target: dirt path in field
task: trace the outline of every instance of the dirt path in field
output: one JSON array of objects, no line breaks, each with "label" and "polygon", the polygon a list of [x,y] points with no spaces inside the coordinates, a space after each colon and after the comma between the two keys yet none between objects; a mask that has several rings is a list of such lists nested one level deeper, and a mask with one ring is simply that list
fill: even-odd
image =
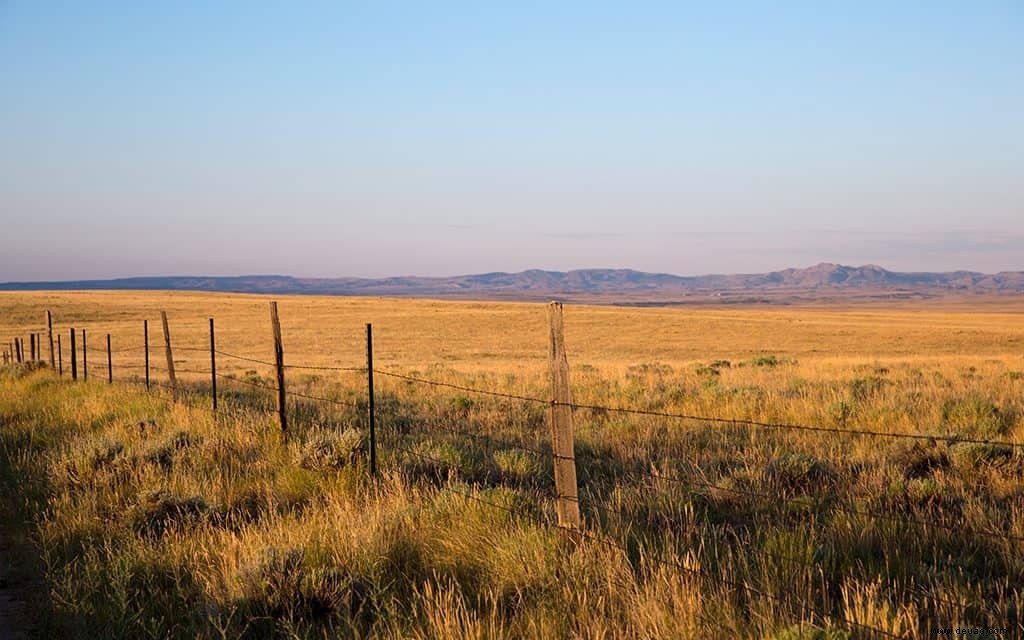
[{"label": "dirt path in field", "polygon": [[28,640],[33,634],[28,609],[29,600],[45,596],[44,586],[14,570],[12,561],[16,552],[16,545],[12,544],[13,536],[17,535],[7,524],[0,527],[0,640]]}]

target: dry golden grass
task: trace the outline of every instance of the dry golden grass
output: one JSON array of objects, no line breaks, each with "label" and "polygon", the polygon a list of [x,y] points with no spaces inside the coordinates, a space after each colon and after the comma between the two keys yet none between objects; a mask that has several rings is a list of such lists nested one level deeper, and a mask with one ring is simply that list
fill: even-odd
[{"label": "dry golden grass", "polygon": [[[360,375],[289,370],[289,388],[357,404],[351,408],[292,400],[293,437],[282,443],[264,392],[227,382],[220,415],[211,415],[202,375],[185,376],[196,393],[175,404],[163,393],[102,383],[101,336],[111,332],[116,346],[141,343],[141,319],[149,318],[153,343],[159,344],[159,310],[168,311],[175,345],[205,347],[208,316],[216,317],[220,350],[271,360],[267,296],[99,292],[0,294],[0,338],[42,330],[43,310],[51,309],[61,330],[86,327],[90,336],[91,383],[73,385],[49,372],[8,368],[0,376],[0,466],[5,483],[23,488],[23,516],[32,519],[54,599],[48,630],[80,637],[609,637],[867,638],[861,624],[901,637],[932,637],[943,627],[996,627],[1024,633],[1024,456],[1019,448],[783,431],[590,410],[576,411],[578,467],[586,530],[615,541],[622,549],[585,538],[575,547],[551,528],[550,448],[543,406],[379,378],[381,482],[368,482],[362,451],[364,392]],[[1003,300],[992,309],[645,309],[569,306],[565,312],[573,391],[578,402],[731,418],[1024,442],[1024,322]],[[462,385],[547,397],[545,312],[542,305],[330,298],[281,297],[286,362],[328,366],[362,365],[364,323],[373,322],[377,366]],[[222,357],[217,366],[253,381],[267,380],[268,368]],[[206,368],[207,353],[178,351],[179,368]]]},{"label": "dry golden grass", "polygon": [[[208,344],[207,317],[215,318],[220,349],[271,359],[268,300],[279,300],[287,360],[318,365],[362,365],[364,358],[364,324],[374,323],[376,360],[381,364],[415,369],[438,363],[471,369],[477,367],[494,371],[544,366],[546,355],[546,318],[543,305],[530,303],[424,301],[399,299],[243,295],[170,292],[0,292],[0,340],[44,329],[44,311],[50,309],[62,334],[71,326],[89,329],[91,352],[98,357],[106,333],[112,333],[114,348],[142,344],[142,319],[150,320],[151,343],[160,348],[159,311],[168,311],[175,345],[203,347]],[[1024,301],[979,303],[980,312],[954,305],[951,309],[881,308],[642,308],[569,306],[566,313],[567,340],[572,364],[627,365],[655,361],[675,365],[722,358],[740,360],[764,353],[808,363],[843,363],[879,360],[957,363],[995,358],[1019,362],[1024,352]],[[177,353],[183,363],[206,364],[204,354]]]}]

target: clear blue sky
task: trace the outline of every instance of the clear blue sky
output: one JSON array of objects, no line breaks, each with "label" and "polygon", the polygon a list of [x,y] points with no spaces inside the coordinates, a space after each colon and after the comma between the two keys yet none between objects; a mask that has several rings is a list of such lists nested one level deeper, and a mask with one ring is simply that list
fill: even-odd
[{"label": "clear blue sky", "polygon": [[684,274],[765,270],[827,261],[881,264],[892,269],[1024,269],[1024,5],[1020,0],[839,2],[506,2],[279,2],[0,2],[0,281],[167,274],[436,275],[531,268],[627,267]]}]

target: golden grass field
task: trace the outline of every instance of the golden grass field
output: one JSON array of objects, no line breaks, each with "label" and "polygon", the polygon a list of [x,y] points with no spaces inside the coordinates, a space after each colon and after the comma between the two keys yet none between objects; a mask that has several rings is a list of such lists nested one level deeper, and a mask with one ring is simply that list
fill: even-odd
[{"label": "golden grass field", "polygon": [[[0,292],[0,339],[5,343],[13,336],[44,330],[44,310],[52,310],[56,327],[65,331],[70,325],[89,330],[91,350],[100,351],[106,333],[112,334],[114,348],[142,344],[142,320],[150,320],[151,344],[162,349],[159,311],[168,311],[174,344],[206,347],[209,317],[215,317],[219,347],[268,358],[273,355],[267,301],[278,299],[287,360],[320,365],[362,364],[365,358],[364,323],[373,322],[375,329],[375,358],[380,364],[414,368],[440,363],[497,370],[546,365],[546,318],[543,304],[523,303],[430,301],[393,299],[213,294],[177,292]],[[740,359],[763,353],[818,363],[866,362],[874,359],[922,362],[966,362],[979,359],[1019,359],[1024,355],[1024,301],[981,300],[977,303],[917,306],[906,302],[894,307],[651,308],[570,306],[565,317],[571,362],[607,366],[629,365],[654,361],[676,364],[719,358]],[[185,362],[202,357],[176,353]]]},{"label": "golden grass field", "polygon": [[[566,306],[565,323],[574,398],[579,403],[672,413],[992,441],[985,444],[817,433],[580,409],[574,414],[585,537],[572,542],[553,528],[550,446],[544,406],[378,377],[381,480],[367,479],[365,455],[365,389],[362,374],[288,370],[288,389],[350,403],[352,407],[291,399],[292,437],[282,441],[267,392],[224,379],[221,412],[210,413],[205,373],[180,374],[191,392],[175,404],[164,392],[105,382],[105,334],[111,333],[114,349],[142,345],[142,319],[149,319],[152,362],[163,366],[159,311],[167,311],[174,345],[177,368],[206,371],[207,318],[215,317],[220,351],[272,361],[268,297],[174,292],[0,293],[0,344],[44,329],[44,312],[51,309],[68,358],[67,327],[88,330],[90,382],[73,384],[44,369],[8,367],[0,378],[1,461],[12,514],[27,520],[51,596],[40,629],[73,637],[406,637],[783,638],[938,637],[946,627],[1007,629],[1000,637],[1024,636],[1024,451],[1024,302],[980,300],[974,303],[855,307],[642,308]],[[547,330],[544,304],[278,296],[286,364],[359,367],[365,363],[364,323],[373,322],[375,367],[449,383],[547,398]],[[218,370],[256,384],[270,383],[270,368],[218,355]],[[115,378],[140,376],[141,350],[115,354]]]}]

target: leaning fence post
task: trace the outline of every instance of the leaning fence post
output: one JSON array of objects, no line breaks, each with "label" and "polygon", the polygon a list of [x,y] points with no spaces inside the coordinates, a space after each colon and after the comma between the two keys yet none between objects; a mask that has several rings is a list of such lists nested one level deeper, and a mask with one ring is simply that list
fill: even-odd
[{"label": "leaning fence post", "polygon": [[211,358],[211,377],[212,405],[213,411],[217,411],[218,406],[217,391],[216,351],[215,346],[214,319],[209,317],[210,360]]},{"label": "leaning fence post", "polygon": [[162,324],[165,346],[165,351],[166,363],[170,384],[172,388],[172,397],[177,400],[178,394],[178,388],[177,388],[172,349],[167,315],[165,311],[161,311]]},{"label": "leaning fence post", "polygon": [[107,333],[106,337],[107,357],[108,380],[108,384],[112,384],[113,380],[112,373],[112,360],[111,339],[111,335]]},{"label": "leaning fence post", "polygon": [[36,333],[30,333],[30,362],[35,362],[37,358],[36,355]]},{"label": "leaning fence post", "polygon": [[272,301],[270,305],[275,357],[275,363],[277,386],[277,406],[282,434],[287,437],[286,397],[283,350],[281,331],[276,300]]},{"label": "leaning fence post", "polygon": [[569,384],[569,370],[565,347],[563,316],[561,303],[553,302],[548,305],[549,326],[550,330],[549,355],[551,372],[552,402],[549,410],[554,458],[554,472],[557,498],[556,507],[559,527],[575,530],[580,529],[580,517],[574,447],[571,396]]},{"label": "leaning fence post", "polygon": [[48,309],[46,312],[47,327],[50,361],[51,370],[56,368],[52,319],[52,314]]},{"label": "leaning fence post", "polygon": [[376,464],[375,408],[375,395],[374,391],[373,366],[372,324],[367,323],[366,328],[367,358],[368,409],[369,447],[370,475],[375,478],[377,473]]},{"label": "leaning fence post", "polygon": [[76,331],[73,326],[70,330],[70,336],[71,340],[70,345],[71,376],[73,381],[77,381],[77,358],[76,335]]},{"label": "leaning fence post", "polygon": [[144,320],[144,343],[145,375],[145,384],[148,391],[150,388],[150,356],[148,330],[148,320]]},{"label": "leaning fence post", "polygon": [[82,362],[83,380],[88,380],[87,357],[87,343],[86,330],[82,328],[82,346]]},{"label": "leaning fence post", "polygon": [[63,375],[63,365],[62,350],[61,337],[58,333],[57,338],[57,363],[59,377]]},{"label": "leaning fence post", "polygon": [[22,355],[22,351],[20,339],[21,338],[15,337],[14,342],[15,351],[17,364],[21,364],[23,360]]}]

